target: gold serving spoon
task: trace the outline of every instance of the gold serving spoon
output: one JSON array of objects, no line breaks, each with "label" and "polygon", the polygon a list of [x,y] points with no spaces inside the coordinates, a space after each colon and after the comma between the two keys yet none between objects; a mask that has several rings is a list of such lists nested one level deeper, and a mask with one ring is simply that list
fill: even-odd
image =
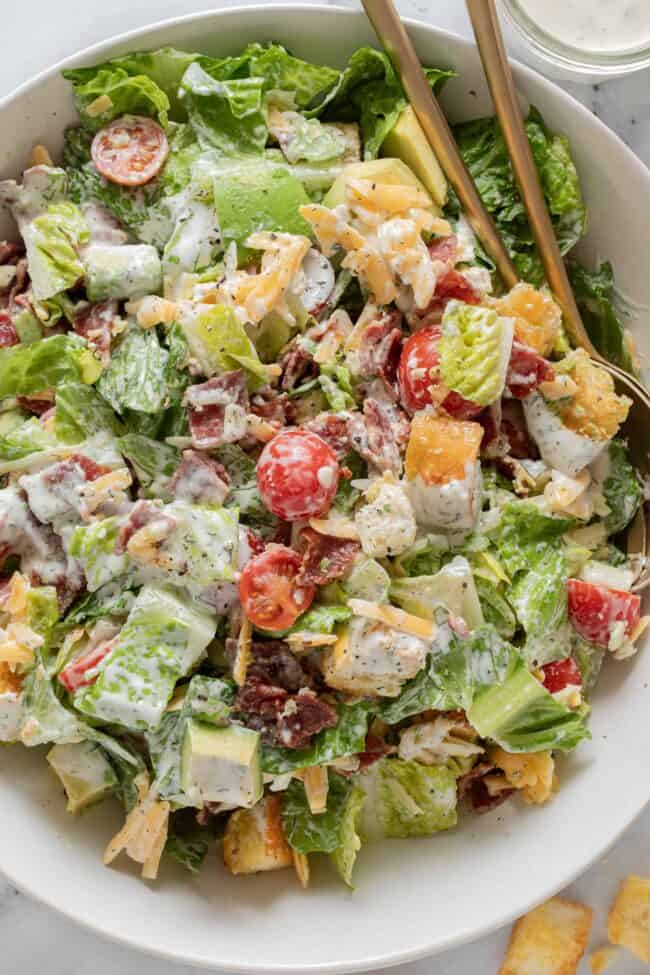
[{"label": "gold serving spoon", "polygon": [[[633,403],[625,428],[630,441],[633,461],[644,482],[650,475],[650,456],[644,447],[650,422],[650,396],[641,383],[623,370],[607,362],[594,347],[582,321],[555,236],[526,134],[512,75],[498,22],[494,0],[466,0],[487,80],[518,184],[549,284],[562,310],[564,323],[573,345],[584,349],[613,376],[618,390],[629,396]],[[507,251],[466,167],[443,112],[429,85],[417,55],[392,0],[361,0],[382,46],[388,54],[423,130],[473,229],[495,264],[506,286],[510,288],[518,282],[518,276]],[[650,585],[650,567],[645,568],[645,557],[648,553],[645,510],[643,505],[627,533],[628,555],[638,556],[639,572],[634,587],[637,591]]]}]

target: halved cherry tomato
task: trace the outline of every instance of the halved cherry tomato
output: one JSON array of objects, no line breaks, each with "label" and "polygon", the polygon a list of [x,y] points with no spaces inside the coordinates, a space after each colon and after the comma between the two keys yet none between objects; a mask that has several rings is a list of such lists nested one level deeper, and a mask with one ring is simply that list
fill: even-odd
[{"label": "halved cherry tomato", "polygon": [[239,594],[246,615],[255,626],[272,631],[284,630],[292,625],[299,616],[309,608],[316,591],[316,586],[296,584],[303,558],[296,552],[286,546],[270,544],[263,553],[250,560],[242,571],[239,582]]},{"label": "halved cherry tomato", "polygon": [[[401,402],[405,409],[412,414],[432,403],[431,387],[438,381],[430,374],[439,364],[438,344],[441,336],[440,326],[433,325],[424,328],[409,337],[403,346],[397,372],[397,376]],[[467,400],[452,390],[440,405],[451,415],[460,419],[469,419],[479,414],[483,408]]]},{"label": "halved cherry tomato", "polygon": [[152,119],[139,116],[125,116],[115,120],[96,133],[91,146],[92,160],[100,174],[110,181],[124,186],[141,186],[151,181],[161,170],[169,151],[168,141],[164,130]]},{"label": "halved cherry tomato", "polygon": [[323,515],[330,507],[338,487],[340,472],[338,460],[329,445],[318,435],[305,430],[295,429],[279,433],[266,445],[257,463],[257,476],[260,493],[267,508],[278,517],[289,522]]},{"label": "halved cherry tomato", "polygon": [[583,638],[604,648],[608,647],[616,623],[624,623],[624,636],[628,637],[640,621],[640,596],[631,593],[575,579],[568,579],[568,606],[570,623]]},{"label": "halved cherry tomato", "polygon": [[71,661],[60,671],[58,678],[60,682],[70,693],[75,693],[79,688],[93,684],[99,675],[98,673],[88,673],[100,664],[103,659],[110,653],[113,647],[112,640],[95,647],[87,653],[82,655]]},{"label": "halved cherry tomato", "polygon": [[581,686],[582,682],[582,678],[580,670],[577,664],[573,658],[569,657],[561,660],[552,662],[541,667],[543,675],[543,683],[546,689],[551,693],[555,693],[562,690],[569,685]]}]

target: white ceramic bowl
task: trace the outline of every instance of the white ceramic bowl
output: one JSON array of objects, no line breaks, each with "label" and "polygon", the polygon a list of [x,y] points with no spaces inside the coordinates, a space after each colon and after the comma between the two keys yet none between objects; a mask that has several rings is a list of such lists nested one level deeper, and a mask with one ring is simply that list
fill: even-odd
[{"label": "white ceramic bowl", "polygon": [[[604,852],[647,803],[650,790],[650,751],[647,746],[650,656],[647,649],[630,662],[609,664],[593,701],[592,740],[560,766],[561,789],[552,803],[537,809],[513,803],[483,817],[468,818],[460,829],[428,839],[386,842],[361,850],[354,894],[347,891],[323,863],[307,892],[302,892],[289,870],[251,878],[231,878],[213,858],[197,880],[166,863],[156,884],[144,885],[125,864],[108,870],[101,865],[102,849],[122,819],[117,806],[92,810],[77,820],[65,814],[63,799],[41,751],[9,746],[0,750],[0,869],[19,887],[99,933],[161,956],[234,972],[294,973],[358,971],[413,959],[472,939],[504,924],[562,887]],[[517,80],[523,94],[541,110],[550,127],[569,135],[589,206],[590,233],[582,248],[585,259],[609,257],[616,267],[619,286],[637,308],[650,305],[646,231],[650,223],[650,174],[613,134],[569,96],[527,69],[517,68]],[[221,54],[236,52],[251,40],[278,39],[304,57],[340,66],[352,49],[375,40],[363,14],[333,7],[265,6],[195,15],[134,32],[90,49],[64,64],[92,63],[129,50],[167,45]],[[33,142],[45,142],[56,154],[64,126],[75,119],[69,88],[59,77],[60,64],[0,103],[0,176],[18,175]],[[445,88],[444,104],[452,120],[489,113],[489,102],[475,46],[448,33],[415,22],[409,27],[423,62],[456,68],[460,76]],[[650,334],[637,331],[640,349],[650,351]],[[0,223],[0,238],[12,229]]]}]

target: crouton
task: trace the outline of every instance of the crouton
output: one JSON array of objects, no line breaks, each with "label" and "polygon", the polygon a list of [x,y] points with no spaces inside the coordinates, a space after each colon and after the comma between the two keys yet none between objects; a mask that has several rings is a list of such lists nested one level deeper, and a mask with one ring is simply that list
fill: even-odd
[{"label": "crouton", "polygon": [[579,961],[584,953],[589,936],[593,918],[593,911],[582,904],[555,897],[520,918],[513,927],[507,951],[498,975],[575,975]]}]

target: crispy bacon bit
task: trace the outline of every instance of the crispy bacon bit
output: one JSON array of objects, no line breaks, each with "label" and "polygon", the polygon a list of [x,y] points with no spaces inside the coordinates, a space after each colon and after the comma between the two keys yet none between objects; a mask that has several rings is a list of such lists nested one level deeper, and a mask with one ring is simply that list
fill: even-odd
[{"label": "crispy bacon bit", "polygon": [[339,461],[344,459],[350,448],[348,432],[348,421],[343,417],[330,413],[324,412],[303,424],[303,428],[321,437],[333,451]]},{"label": "crispy bacon bit", "polygon": [[230,482],[230,478],[226,469],[221,463],[202,453],[191,449],[183,452],[183,459],[174,474],[170,483],[170,489],[176,498],[194,504],[222,505],[228,493]]},{"label": "crispy bacon bit", "polygon": [[97,348],[105,365],[110,361],[110,347],[116,321],[119,317],[118,303],[114,299],[95,304],[83,304],[75,313],[73,321],[73,328],[76,333],[85,338]]},{"label": "crispy bacon bit", "polygon": [[513,344],[506,380],[506,386],[510,394],[517,399],[523,399],[543,382],[550,381],[555,378],[555,373],[551,364],[531,348],[515,340]]},{"label": "crispy bacon bit", "polygon": [[0,310],[0,348],[5,347],[9,347],[18,344],[20,341],[18,334],[9,315]]},{"label": "crispy bacon bit", "polygon": [[508,452],[509,446],[508,440],[502,430],[502,402],[498,401],[488,407],[474,419],[482,425],[484,432],[481,447],[481,456],[487,459],[493,460],[504,456]]},{"label": "crispy bacon bit", "polygon": [[295,694],[290,694],[283,688],[262,683],[256,679],[251,680],[249,675],[246,684],[239,691],[235,704],[236,710],[244,715],[247,727],[261,731],[266,741],[286,747],[297,749],[308,745],[313,735],[326,728],[337,726],[338,715],[334,707],[309,688],[303,688]]},{"label": "crispy bacon bit", "polygon": [[494,796],[490,795],[484,780],[485,776],[495,771],[495,766],[489,761],[477,762],[469,772],[459,778],[457,784],[459,800],[468,802],[476,813],[485,813],[497,807],[507,800],[513,793],[515,789],[505,789]]},{"label": "crispy bacon bit", "polygon": [[310,352],[304,347],[301,336],[297,336],[289,345],[279,362],[282,372],[280,384],[281,389],[286,392],[292,390],[304,382],[316,377],[319,373],[319,369]]},{"label": "crispy bacon bit", "polygon": [[313,687],[313,679],[310,674],[305,671],[300,660],[294,655],[284,643],[278,640],[254,641],[252,647],[253,658],[248,668],[247,675],[249,679],[258,681],[263,684],[278,687],[289,693],[294,693],[304,687]]},{"label": "crispy bacon bit", "polygon": [[363,414],[356,412],[349,417],[347,423],[348,434],[351,445],[366,461],[381,472],[391,472],[399,476],[402,470],[402,453],[408,441],[410,425],[406,415],[387,398],[382,400],[369,395],[364,401]]},{"label": "crispy bacon bit", "polygon": [[335,538],[320,534],[310,528],[304,528],[301,533],[301,539],[305,544],[305,548],[302,565],[298,579],[299,584],[308,585],[326,585],[331,582],[344,577],[351,568],[353,563],[361,548],[359,542]]},{"label": "crispy bacon bit", "polygon": [[375,762],[392,753],[396,750],[394,746],[389,745],[384,739],[370,732],[366,735],[365,747],[364,751],[359,754],[359,771],[365,770]]},{"label": "crispy bacon bit", "polygon": [[501,429],[509,444],[508,454],[514,459],[539,459],[539,452],[535,443],[529,436],[522,407],[520,403],[515,400],[502,400],[502,409]]},{"label": "crispy bacon bit", "polygon": [[280,427],[290,424],[293,418],[293,406],[287,395],[268,387],[251,396],[250,413]]},{"label": "crispy bacon bit", "polygon": [[246,434],[246,415],[249,405],[245,371],[235,370],[210,379],[204,383],[191,386],[185,391],[184,402],[188,408],[190,430],[194,447],[201,449],[209,449],[240,440]]},{"label": "crispy bacon bit", "polygon": [[37,416],[41,417],[53,408],[54,400],[54,390],[51,390],[51,397],[44,390],[40,396],[21,396],[17,397],[17,404],[23,409]]},{"label": "crispy bacon bit", "polygon": [[[73,463],[78,465],[82,470],[87,481],[93,481],[110,472],[111,468],[98,464],[94,461],[86,456],[81,454],[74,453],[67,461],[62,462],[63,465]],[[62,465],[55,465],[58,467]]]},{"label": "crispy bacon bit", "polygon": [[456,235],[453,235],[437,238],[430,243],[428,248],[431,259],[448,265],[451,270],[457,261],[458,241]]},{"label": "crispy bacon bit", "polygon": [[385,310],[363,330],[359,350],[359,365],[361,377],[368,377],[379,376],[392,383],[395,379],[400,356],[403,337],[401,326],[402,314],[397,310]]},{"label": "crispy bacon bit", "polygon": [[128,544],[133,536],[144,527],[154,522],[163,522],[171,528],[175,525],[175,521],[161,510],[160,506],[149,500],[139,500],[133,507],[127,519],[120,529],[115,549],[115,554],[122,554],[127,551]]},{"label": "crispy bacon bit", "polygon": [[7,241],[0,241],[0,265],[15,265],[24,254],[25,250],[22,243]]},{"label": "crispy bacon bit", "polygon": [[455,299],[471,305],[479,305],[484,297],[467,279],[463,273],[451,268],[445,272],[438,278],[433,299],[424,311],[409,316],[409,325],[413,331],[417,331],[422,327],[439,324],[449,301]]}]

